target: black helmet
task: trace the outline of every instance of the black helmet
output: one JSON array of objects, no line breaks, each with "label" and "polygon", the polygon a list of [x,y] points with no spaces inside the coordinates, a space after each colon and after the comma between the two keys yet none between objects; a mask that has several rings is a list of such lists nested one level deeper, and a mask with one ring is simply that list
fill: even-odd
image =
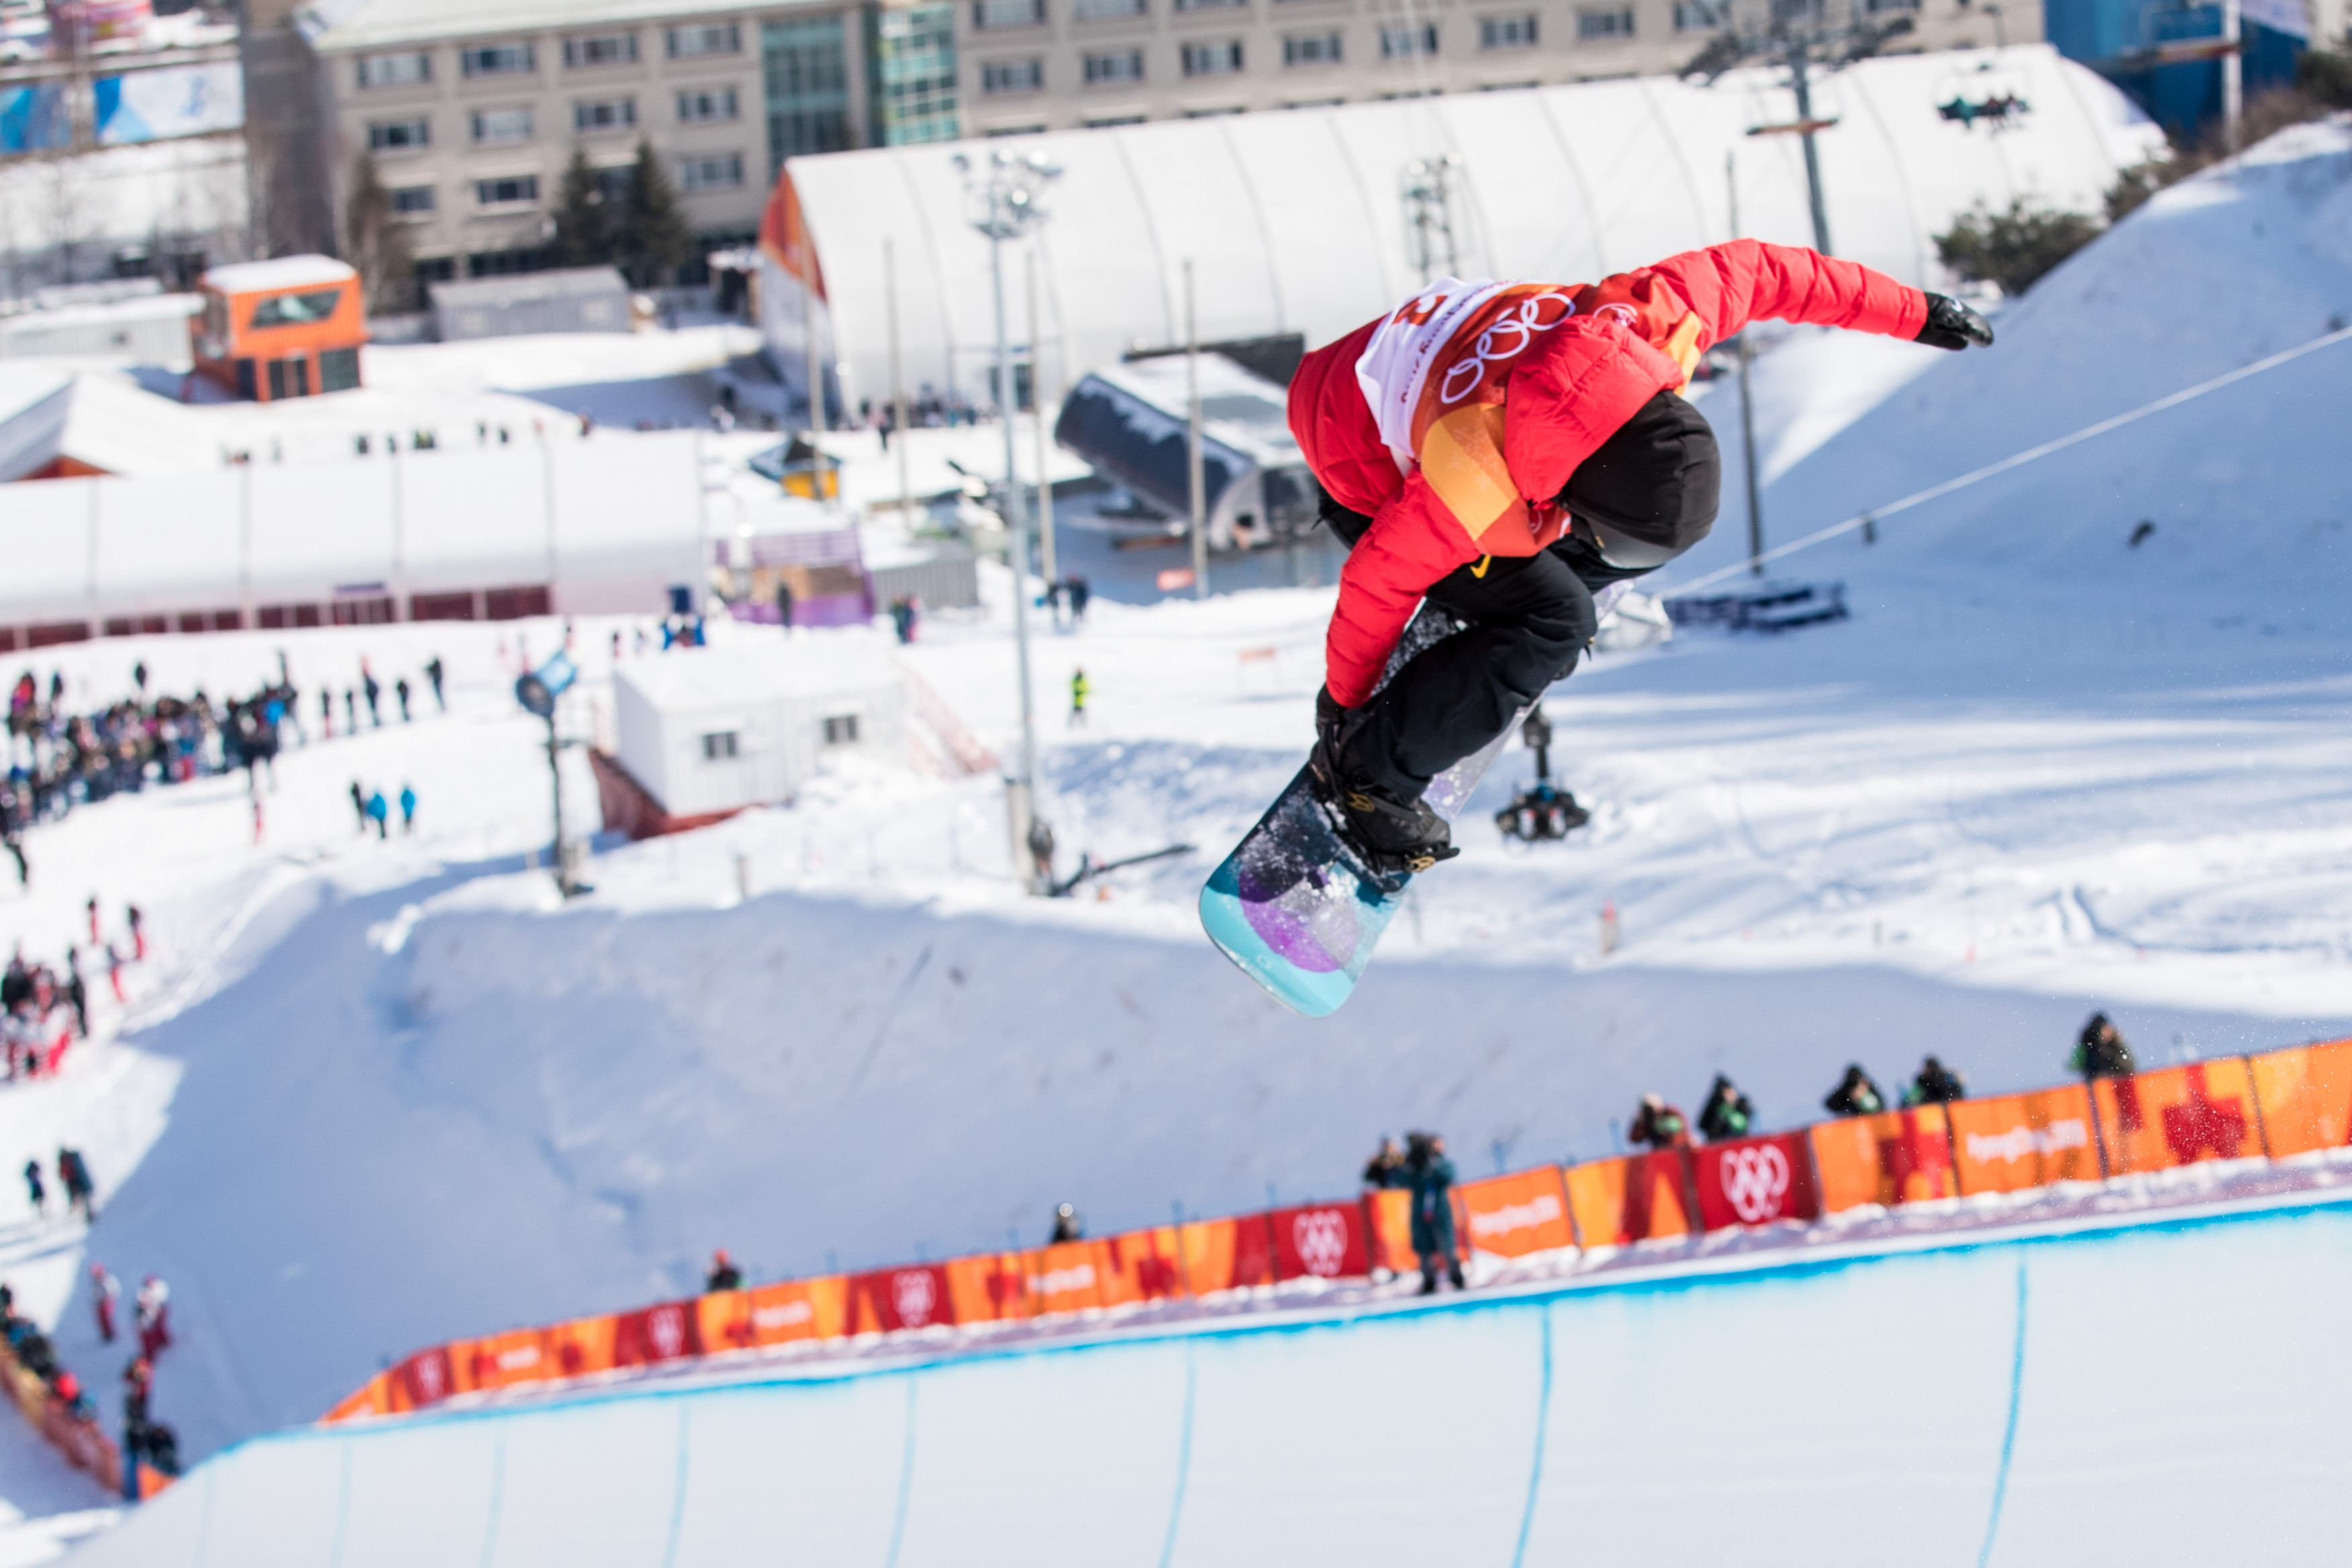
[{"label": "black helmet", "polygon": [[1721,458],[1711,427],[1698,409],[1676,393],[1659,392],[1573,470],[1557,500],[1571,516],[1570,536],[1602,563],[1628,575],[1652,571],[1696,545],[1709,533],[1719,504]]}]

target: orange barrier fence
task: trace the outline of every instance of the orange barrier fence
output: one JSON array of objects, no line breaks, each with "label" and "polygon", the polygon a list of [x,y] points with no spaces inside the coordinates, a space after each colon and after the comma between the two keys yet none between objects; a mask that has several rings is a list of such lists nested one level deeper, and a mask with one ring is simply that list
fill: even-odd
[{"label": "orange barrier fence", "polygon": [[[2080,1182],[2262,1154],[2280,1158],[2352,1145],[2352,1040],[2341,1040],[1983,1100],[1918,1107],[1692,1149],[1677,1148],[1503,1174],[1454,1186],[1457,1247],[1498,1261],[1686,1236],[1697,1230],[1812,1219],[1873,1204],[1887,1206]],[[1349,1200],[1164,1226],[1092,1239],[762,1286],[426,1348],[377,1375],[323,1417],[328,1422],[417,1410],[462,1395],[808,1341],[1029,1319],[1318,1279],[1416,1273],[1409,1192],[1383,1189]]]},{"label": "orange barrier fence", "polygon": [[1961,1100],[1948,1106],[1954,1158],[1960,1192],[1967,1194],[2022,1190],[2065,1181],[2096,1181],[2103,1175],[2088,1091],[2075,1085],[1984,1100]]},{"label": "orange barrier fence", "polygon": [[1454,1189],[1462,1217],[1457,1232],[1472,1254],[1508,1259],[1575,1247],[1564,1173],[1557,1166],[1545,1167],[1464,1184]]},{"label": "orange barrier fence", "polygon": [[1815,1125],[1808,1134],[1818,1182],[1820,1211],[1832,1214],[1869,1203],[1886,1206],[1950,1197],[1958,1193],[1948,1116],[1943,1106],[1931,1105]]}]

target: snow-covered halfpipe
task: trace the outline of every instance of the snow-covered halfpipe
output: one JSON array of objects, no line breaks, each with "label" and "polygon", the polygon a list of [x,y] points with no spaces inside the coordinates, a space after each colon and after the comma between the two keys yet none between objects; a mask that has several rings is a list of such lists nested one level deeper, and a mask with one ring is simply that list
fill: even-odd
[{"label": "snow-covered halfpipe", "polygon": [[1282,1315],[922,1363],[761,1371],[725,1384],[643,1385],[539,1403],[276,1435],[232,1447],[72,1560],[79,1564],[1209,1564],[1389,1560],[1454,1563],[2212,1561],[2315,1562],[2340,1555],[2341,1500],[2352,1478],[2352,1365],[2334,1340],[2352,1289],[2352,1202],[2294,1203],[2059,1234],[1404,1304],[1335,1316]]}]

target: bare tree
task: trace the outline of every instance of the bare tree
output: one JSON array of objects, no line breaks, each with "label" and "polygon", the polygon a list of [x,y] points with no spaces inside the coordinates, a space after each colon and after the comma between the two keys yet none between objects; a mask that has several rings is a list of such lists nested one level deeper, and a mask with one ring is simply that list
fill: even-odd
[{"label": "bare tree", "polygon": [[415,264],[407,235],[394,211],[390,191],[382,183],[373,155],[363,152],[354,161],[352,186],[345,215],[345,257],[360,274],[370,311],[378,314],[414,308]]}]

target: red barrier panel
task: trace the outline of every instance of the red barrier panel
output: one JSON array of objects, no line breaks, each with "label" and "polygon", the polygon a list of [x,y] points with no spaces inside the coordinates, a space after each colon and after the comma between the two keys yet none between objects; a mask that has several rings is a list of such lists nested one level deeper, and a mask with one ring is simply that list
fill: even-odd
[{"label": "red barrier panel", "polygon": [[394,1412],[431,1407],[448,1398],[456,1391],[447,1346],[435,1346],[411,1354],[391,1370],[390,1380]]},{"label": "red barrier panel", "polygon": [[1471,1251],[1502,1258],[1515,1258],[1538,1252],[1574,1247],[1563,1175],[1558,1167],[1547,1166],[1463,1184],[1454,1189],[1461,1205],[1465,1239]]},{"label": "red barrier panel", "polygon": [[1693,1171],[1701,1221],[1706,1230],[1818,1217],[1820,1210],[1806,1138],[1799,1131],[1707,1144],[1693,1152]]},{"label": "red barrier panel", "polygon": [[946,1297],[951,1309],[951,1321],[962,1324],[1027,1318],[1038,1310],[1028,1295],[1026,1254],[1008,1251],[968,1256],[945,1262]]},{"label": "red barrier panel", "polygon": [[1026,1289],[1034,1311],[1041,1313],[1075,1311],[1101,1307],[1100,1274],[1095,1244],[1086,1240],[1053,1245],[1024,1255]]},{"label": "red barrier panel", "polygon": [[1297,1206],[1274,1211],[1265,1216],[1273,1236],[1275,1270],[1282,1280],[1307,1278],[1360,1278],[1370,1274],[1370,1254],[1361,1204],[1353,1201]]},{"label": "red barrier panel", "polygon": [[2024,1190],[2062,1181],[2096,1181],[2103,1175],[2095,1139],[2089,1095],[2083,1086],[2074,1085],[1986,1100],[1955,1101],[1948,1107],[1958,1185],[1963,1194]]},{"label": "red barrier panel", "polygon": [[1570,1208],[1579,1239],[1587,1247],[1685,1235],[1694,1229],[1685,1150],[1668,1150],[1580,1164],[1566,1173]]},{"label": "red barrier panel", "polygon": [[1390,1188],[1366,1192],[1363,1202],[1370,1220],[1371,1266],[1401,1275],[1418,1271],[1420,1262],[1410,1243],[1412,1194],[1404,1189]]},{"label": "red barrier panel", "polygon": [[2094,1090],[2109,1174],[2124,1174],[2263,1153],[2250,1077],[2243,1058],[2229,1058],[2139,1074],[2132,1078],[2095,1080]]},{"label": "red barrier panel", "polygon": [[614,1316],[613,1364],[618,1368],[655,1364],[699,1355],[704,1352],[699,1332],[699,1316],[695,1300],[665,1302]]},{"label": "red barrier panel", "polygon": [[1225,1289],[1270,1284],[1276,1282],[1271,1241],[1264,1214],[1186,1223],[1181,1228],[1185,1271],[1195,1297]]},{"label": "red barrier panel", "polygon": [[1173,1298],[1186,1293],[1179,1228],[1173,1225],[1112,1236],[1097,1243],[1101,1301],[1106,1306]]},{"label": "red barrier panel", "polygon": [[1837,1213],[1866,1203],[1886,1205],[1954,1196],[1958,1191],[1950,1149],[1948,1121],[1941,1105],[1932,1105],[1815,1125],[1808,1133],[1821,1185],[1820,1205],[1823,1213]]},{"label": "red barrier panel", "polygon": [[2263,1054],[2248,1061],[2269,1154],[2276,1158],[2352,1144],[2352,1040],[2339,1040]]},{"label": "red barrier panel", "polygon": [[883,1332],[953,1323],[957,1321],[944,1266],[915,1265],[868,1272],[850,1278],[850,1332]]}]

